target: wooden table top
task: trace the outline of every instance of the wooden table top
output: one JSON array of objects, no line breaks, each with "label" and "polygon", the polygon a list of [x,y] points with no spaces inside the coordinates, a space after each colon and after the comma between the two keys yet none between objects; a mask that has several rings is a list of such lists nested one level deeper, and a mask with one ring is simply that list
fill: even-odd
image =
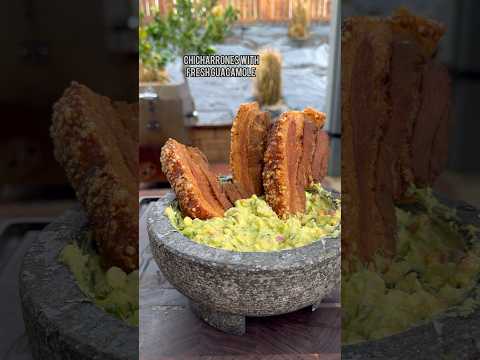
[{"label": "wooden table top", "polygon": [[[145,221],[150,205],[145,202],[140,209],[140,326],[139,330],[140,342],[140,360],[176,359],[233,359],[237,360],[258,359],[272,360],[315,359],[329,360],[340,359],[341,319],[339,289],[336,290],[324,300],[319,309],[313,312],[308,308],[286,315],[247,319],[247,333],[243,336],[238,336],[225,334],[211,327],[196,317],[190,310],[187,298],[174,289],[163,276],[152,258],[147,238]],[[157,189],[154,194],[159,195],[165,191]]]}]

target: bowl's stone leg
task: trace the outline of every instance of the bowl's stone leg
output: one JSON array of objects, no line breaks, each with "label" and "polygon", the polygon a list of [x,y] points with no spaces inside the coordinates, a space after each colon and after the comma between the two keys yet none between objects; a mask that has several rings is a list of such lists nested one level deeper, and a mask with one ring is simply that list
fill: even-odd
[{"label": "bowl's stone leg", "polygon": [[238,335],[244,335],[246,331],[246,317],[241,315],[231,314],[216,311],[209,308],[203,305],[190,301],[190,306],[192,310],[197,316],[210,325],[214,327],[219,330],[229,334]]}]

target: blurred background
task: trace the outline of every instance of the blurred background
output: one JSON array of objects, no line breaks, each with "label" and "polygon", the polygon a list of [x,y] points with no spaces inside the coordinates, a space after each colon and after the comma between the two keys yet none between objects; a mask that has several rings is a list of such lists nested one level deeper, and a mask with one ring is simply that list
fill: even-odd
[{"label": "blurred background", "polygon": [[[230,173],[228,166],[231,124],[241,103],[256,101],[275,118],[288,109],[299,110],[309,106],[330,114],[332,110],[334,81],[335,45],[336,33],[332,23],[336,16],[335,7],[331,0],[241,0],[201,1],[140,0],[141,21],[140,28],[140,166],[141,196],[158,195],[158,190],[167,187],[158,160],[162,144],[170,137],[199,148],[205,154],[216,171],[222,175]],[[182,54],[211,54],[260,54],[260,64],[257,69],[257,79],[243,78],[183,78]],[[339,186],[340,159],[338,154],[330,167],[329,185]],[[334,115],[328,117],[327,128],[333,139],[335,149],[339,153]],[[187,38],[170,34],[181,34],[184,28],[197,26],[196,22],[201,23],[199,31]],[[177,17],[184,19],[191,8],[197,14],[197,18],[176,23]],[[202,35],[204,30],[213,35],[205,39]],[[201,39],[202,46],[197,46],[196,38]],[[267,82],[274,85],[268,87],[263,85]]]},{"label": "blurred background", "polygon": [[23,256],[37,237],[39,230],[76,203],[75,194],[69,185],[62,169],[55,160],[49,131],[53,105],[73,80],[86,85],[96,92],[118,100],[138,101],[138,0],[103,0],[61,1],[20,0],[11,2],[2,2],[0,14],[0,42],[2,46],[2,55],[0,59],[0,116],[2,123],[0,134],[0,289],[0,359],[32,359],[25,333],[19,299],[18,278]]},{"label": "blurred background", "polygon": [[429,17],[441,22],[446,25],[446,33],[442,39],[438,53],[438,59],[448,67],[452,82],[453,105],[452,114],[454,123],[452,127],[450,136],[448,168],[437,181],[436,188],[452,199],[459,199],[470,203],[476,206],[480,206],[480,162],[478,140],[478,135],[480,131],[479,112],[480,76],[480,52],[476,35],[480,29],[478,14],[480,10],[480,2],[473,0],[460,0],[456,1],[444,0],[427,1],[415,0],[393,0],[386,2],[370,0],[342,0],[342,17],[353,15],[389,15],[400,6],[404,6],[419,15]]},{"label": "blurred background", "polygon": [[[2,46],[0,81],[0,116],[4,120],[0,140],[0,218],[31,217],[58,213],[58,206],[63,207],[63,200],[73,199],[73,194],[68,185],[63,171],[54,159],[49,131],[53,103],[58,100],[71,81],[77,81],[88,86],[96,92],[118,100],[137,101],[138,63],[138,2],[129,0],[114,1],[108,0],[99,1],[89,0],[78,2],[71,1],[49,2],[30,0],[22,0],[5,4],[0,14],[0,35]],[[53,212],[47,211],[50,204]]]}]

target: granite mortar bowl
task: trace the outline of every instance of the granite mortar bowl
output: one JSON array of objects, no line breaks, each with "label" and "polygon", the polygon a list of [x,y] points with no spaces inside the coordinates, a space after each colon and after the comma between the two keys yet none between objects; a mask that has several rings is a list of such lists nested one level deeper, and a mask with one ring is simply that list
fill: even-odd
[{"label": "granite mortar bowl", "polygon": [[[206,322],[224,332],[240,335],[245,333],[245,319],[248,315],[257,317],[284,314],[310,306],[315,307],[340,281],[340,257],[341,253],[340,238],[323,238],[309,245],[295,249],[272,252],[236,252],[210,247],[190,240],[175,229],[164,214],[165,208],[174,203],[175,197],[174,192],[170,192],[153,205],[148,217],[147,224],[150,243],[154,259],[169,282],[189,299],[193,311]],[[338,193],[331,192],[333,197],[339,197]]]},{"label": "granite mortar bowl", "polygon": [[34,360],[56,360],[64,359],[87,360],[123,360],[138,359],[138,328],[131,326],[96,306],[80,289],[71,271],[59,261],[59,254],[66,245],[83,238],[89,230],[87,218],[79,206],[68,211],[50,224],[41,232],[24,257],[19,279],[21,300],[24,322]]}]

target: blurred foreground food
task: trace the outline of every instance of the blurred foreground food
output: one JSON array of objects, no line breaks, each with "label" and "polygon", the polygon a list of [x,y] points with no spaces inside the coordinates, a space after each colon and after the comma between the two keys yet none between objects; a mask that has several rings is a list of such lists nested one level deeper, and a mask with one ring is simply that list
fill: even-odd
[{"label": "blurred foreground food", "polygon": [[421,187],[431,186],[446,164],[450,116],[450,83],[447,70],[432,58],[444,30],[443,26],[433,21],[415,16],[402,9],[389,18],[357,17],[345,19],[342,30],[342,187],[345,200],[344,227],[342,250],[347,257],[358,256],[366,261],[372,260],[375,253],[380,252],[392,257],[396,250],[397,229],[394,203],[407,201],[406,192],[411,184]]},{"label": "blurred foreground food", "polygon": [[[413,15],[402,8],[389,18],[365,17],[346,18],[342,30],[342,183],[344,210],[342,218],[343,235],[342,242],[342,342],[347,344],[380,339],[431,321],[441,314],[445,316],[467,316],[480,306],[480,293],[477,288],[480,274],[480,245],[478,241],[478,230],[465,218],[456,215],[454,201],[449,207],[439,201],[431,189],[446,165],[448,140],[450,129],[450,81],[447,69],[436,61],[434,55],[445,28],[437,22]],[[417,328],[419,338],[425,337],[422,329]],[[401,338],[384,341],[393,344]]]},{"label": "blurred foreground food", "polygon": [[115,102],[108,98],[95,93],[83,85],[73,82],[54,107],[51,134],[54,144],[56,158],[65,169],[70,182],[75,190],[78,198],[87,214],[104,267],[118,266],[128,273],[138,268],[138,136],[138,105],[119,102]]}]

